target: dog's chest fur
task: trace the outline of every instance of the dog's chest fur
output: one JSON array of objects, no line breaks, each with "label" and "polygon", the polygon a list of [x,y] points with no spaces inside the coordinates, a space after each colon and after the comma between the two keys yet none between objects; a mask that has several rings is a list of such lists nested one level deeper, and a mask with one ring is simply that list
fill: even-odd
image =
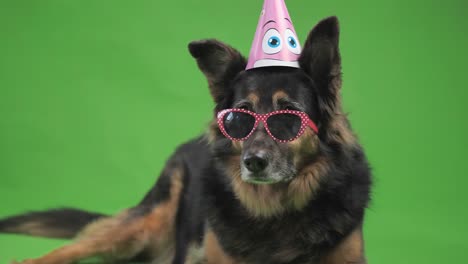
[{"label": "dog's chest fur", "polygon": [[[225,254],[233,257],[235,262],[251,264],[264,263],[280,264],[281,263],[296,264],[309,263],[319,263],[326,253],[334,249],[344,237],[351,233],[361,220],[360,218],[355,218],[348,214],[346,210],[340,209],[328,200],[329,196],[323,195],[299,212],[287,212],[278,216],[266,218],[251,216],[242,206],[228,186],[223,183],[222,177],[210,177],[210,181],[205,183],[205,198],[204,203],[207,213],[206,217],[210,231],[216,235],[219,246]],[[327,205],[323,204],[326,200]]]}]

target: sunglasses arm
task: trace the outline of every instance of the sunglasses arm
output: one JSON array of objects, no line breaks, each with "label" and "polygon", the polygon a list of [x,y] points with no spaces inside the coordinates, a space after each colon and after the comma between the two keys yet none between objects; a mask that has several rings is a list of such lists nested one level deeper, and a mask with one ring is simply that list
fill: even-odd
[{"label": "sunglasses arm", "polygon": [[308,118],[308,125],[314,132],[318,134],[318,128],[314,122]]}]

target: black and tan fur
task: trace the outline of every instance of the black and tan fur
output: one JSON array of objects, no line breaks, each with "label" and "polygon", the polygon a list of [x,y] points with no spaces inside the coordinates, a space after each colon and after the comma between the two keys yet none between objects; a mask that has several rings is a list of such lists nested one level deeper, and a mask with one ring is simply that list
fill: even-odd
[{"label": "black and tan fur", "polygon": [[[274,67],[245,71],[246,61],[238,51],[216,40],[190,42],[189,49],[208,81],[211,94],[216,104],[213,116],[220,110],[228,108],[244,108],[260,113],[283,109],[304,110],[319,126],[318,136],[309,130],[298,139],[289,143],[278,143],[272,140],[261,127],[245,142],[233,142],[223,136],[213,120],[206,134],[181,146],[170,159],[155,185],[139,204],[113,217],[71,209],[60,209],[17,216],[0,220],[0,231],[59,238],[77,238],[74,242],[40,258],[21,262],[29,264],[65,264],[92,257],[99,257],[109,262],[138,260],[149,263],[268,264],[320,264],[365,263],[362,229],[364,214],[370,195],[370,171],[364,154],[341,107],[340,97],[341,79],[341,62],[338,45],[338,21],[333,16],[320,22],[309,34],[299,61],[301,69]],[[254,176],[245,167],[245,156],[262,153],[268,164],[262,173],[263,177],[276,179],[277,183],[266,185],[252,184],[244,179]]]}]

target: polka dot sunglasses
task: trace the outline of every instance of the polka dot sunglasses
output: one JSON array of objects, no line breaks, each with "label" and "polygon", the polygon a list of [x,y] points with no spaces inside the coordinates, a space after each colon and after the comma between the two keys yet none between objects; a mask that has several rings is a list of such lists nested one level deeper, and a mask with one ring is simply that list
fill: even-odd
[{"label": "polka dot sunglasses", "polygon": [[220,129],[224,136],[234,141],[243,141],[250,137],[254,132],[261,121],[264,125],[265,129],[271,138],[278,142],[290,142],[300,137],[304,132],[307,127],[309,127],[316,133],[318,133],[318,129],[315,123],[309,118],[307,114],[301,111],[285,110],[274,111],[266,114],[259,114],[243,109],[234,108],[220,111],[217,115],[217,122]]}]

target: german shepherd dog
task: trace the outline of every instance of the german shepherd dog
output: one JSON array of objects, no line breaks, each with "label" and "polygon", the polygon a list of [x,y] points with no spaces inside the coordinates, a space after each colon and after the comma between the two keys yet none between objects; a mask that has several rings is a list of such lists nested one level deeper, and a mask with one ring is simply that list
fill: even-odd
[{"label": "german shepherd dog", "polygon": [[246,59],[232,47],[213,39],[190,42],[188,49],[208,81],[210,91],[215,103],[214,117],[205,135],[180,146],[168,161],[157,182],[139,204],[114,216],[109,216],[72,209],[59,209],[41,212],[33,212],[0,220],[0,232],[59,238],[76,238],[75,242],[60,248],[42,257],[19,262],[30,264],[67,264],[90,258],[98,258],[111,263],[130,261],[141,261],[146,263],[271,264],[323,264],[366,263],[362,229],[364,213],[370,199],[371,173],[364,153],[356,138],[342,109],[340,97],[341,79],[341,61],[339,51],[339,29],[337,17],[330,17],[319,22],[310,33],[299,59],[300,68],[268,67],[246,70]]}]

